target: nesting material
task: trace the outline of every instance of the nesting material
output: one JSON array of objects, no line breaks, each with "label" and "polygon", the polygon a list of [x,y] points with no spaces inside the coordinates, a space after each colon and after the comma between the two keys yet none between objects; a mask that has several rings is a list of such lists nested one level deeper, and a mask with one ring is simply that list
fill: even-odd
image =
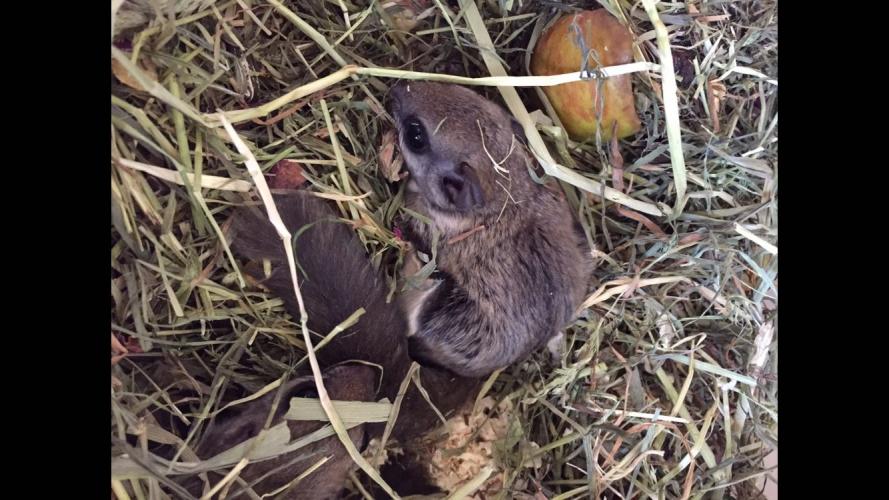
[{"label": "nesting material", "polygon": [[[327,199],[353,227],[396,296],[395,271],[405,259],[406,245],[397,237],[405,176],[385,109],[388,89],[402,70],[485,78],[499,65],[508,75],[529,75],[529,53],[545,26],[573,3],[542,1],[413,1],[400,29],[386,21],[387,11],[405,14],[406,2],[198,0],[179,1],[129,0],[113,3],[111,101],[111,421],[112,493],[119,498],[182,498],[181,482],[195,466],[210,468],[207,489],[250,497],[237,477],[238,458],[222,462],[194,454],[218,409],[261,393],[295,365],[305,369],[306,348],[298,321],[285,313],[281,300],[247,278],[244,265],[229,249],[231,218],[235,208],[259,201],[243,159],[215,113],[224,112],[266,178],[284,182],[282,189],[311,189]],[[568,183],[563,183],[599,265],[584,308],[565,331],[564,354],[555,362],[544,351],[503,371],[490,385],[484,403],[493,414],[449,422],[449,436],[433,454],[432,469],[443,488],[457,491],[489,471],[475,498],[760,498],[768,469],[764,459],[778,442],[778,193],[777,2],[640,2],[604,0],[582,4],[582,8],[605,8],[633,37],[633,59],[643,70],[630,73],[640,129],[626,140],[572,142],[536,87],[519,87],[514,94]],[[671,53],[676,98],[664,100],[665,80],[658,70],[664,47]],[[375,482],[361,470],[355,480],[368,490]],[[475,89],[503,103],[496,86]],[[331,332],[313,332],[315,346]],[[509,409],[490,406],[508,400]],[[355,69],[376,68],[371,76]]]}]

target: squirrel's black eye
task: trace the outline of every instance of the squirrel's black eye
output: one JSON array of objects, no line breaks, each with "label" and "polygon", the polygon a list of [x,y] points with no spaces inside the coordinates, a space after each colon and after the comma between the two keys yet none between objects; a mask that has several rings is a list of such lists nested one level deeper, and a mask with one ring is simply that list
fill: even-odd
[{"label": "squirrel's black eye", "polygon": [[424,153],[429,146],[424,127],[418,119],[412,117],[405,120],[404,127],[404,141],[410,150],[415,153]]}]

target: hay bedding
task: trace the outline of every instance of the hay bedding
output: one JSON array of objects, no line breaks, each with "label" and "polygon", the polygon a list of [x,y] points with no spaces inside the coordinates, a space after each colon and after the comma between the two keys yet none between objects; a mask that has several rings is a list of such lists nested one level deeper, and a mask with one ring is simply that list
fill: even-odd
[{"label": "hay bedding", "polygon": [[[425,1],[407,23],[398,2],[202,0],[184,1],[112,1],[112,200],[111,415],[112,493],[119,498],[180,497],[156,452],[163,445],[178,452],[177,461],[207,460],[192,453],[210,418],[226,405],[266,390],[306,354],[298,322],[284,313],[281,302],[251,282],[223,243],[233,208],[258,197],[241,157],[213,113],[226,110],[237,131],[266,174],[284,160],[298,164],[301,176],[313,189],[338,199],[343,216],[353,221],[375,264],[393,272],[404,250],[391,224],[400,208],[397,166],[382,137],[392,127],[381,107],[392,80],[379,74],[329,79],[346,64],[477,77],[489,76],[492,62],[479,51],[479,25],[485,28],[509,74],[525,75],[525,52],[538,25],[571,5],[608,9],[630,26],[639,47],[638,60],[660,62],[656,33],[643,4],[614,0],[598,2],[479,1],[477,11],[457,2]],[[643,130],[613,152],[607,145],[569,143],[538,113],[531,113],[555,161],[613,189],[620,174],[626,196],[669,213],[676,205],[677,175],[685,174],[687,201],[675,217],[646,215],[579,189],[568,190],[599,257],[598,286],[567,336],[569,349],[558,365],[540,355],[506,370],[494,380],[473,414],[454,418],[432,464],[445,487],[473,486],[477,498],[758,498],[769,473],[763,459],[777,444],[777,10],[775,2],[697,1],[656,6],[672,47],[684,167],[678,172],[666,132],[661,76],[654,70],[633,75]],[[534,87],[516,90],[528,111],[545,110]],[[358,497],[372,482],[360,471],[349,490]],[[483,86],[478,90],[499,101],[497,89]],[[215,483],[233,467],[221,466]]]}]

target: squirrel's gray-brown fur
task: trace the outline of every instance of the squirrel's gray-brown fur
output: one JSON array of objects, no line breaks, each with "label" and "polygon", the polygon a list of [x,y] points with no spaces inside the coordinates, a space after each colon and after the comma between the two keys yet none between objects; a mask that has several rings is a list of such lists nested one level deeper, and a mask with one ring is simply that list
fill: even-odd
[{"label": "squirrel's gray-brown fur", "polygon": [[404,301],[410,329],[412,355],[465,376],[480,377],[519,360],[546,343],[572,321],[586,291],[592,269],[587,244],[563,194],[557,185],[537,183],[528,172],[538,166],[526,147],[521,127],[499,106],[465,87],[429,82],[404,82],[392,88],[392,113],[399,130],[400,147],[411,178],[405,205],[430,219],[430,226],[414,218],[408,221],[406,233],[421,252],[432,254],[433,231],[440,233],[436,250],[437,283],[407,294]]}]

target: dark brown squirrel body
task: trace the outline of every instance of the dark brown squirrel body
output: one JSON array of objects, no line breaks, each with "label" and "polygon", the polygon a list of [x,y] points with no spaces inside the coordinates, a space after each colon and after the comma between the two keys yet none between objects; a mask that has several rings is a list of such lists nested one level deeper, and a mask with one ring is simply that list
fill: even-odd
[{"label": "dark brown squirrel body", "polygon": [[[324,336],[360,308],[366,309],[357,324],[340,333],[324,347],[316,351],[332,399],[375,401],[386,398],[393,403],[413,360],[409,358],[404,315],[397,303],[386,303],[387,289],[378,271],[374,270],[360,241],[347,225],[338,221],[335,213],[327,203],[305,191],[275,196],[276,206],[288,230],[294,234],[301,232],[294,247],[295,258],[303,272],[299,274],[300,289],[309,317],[308,328]],[[337,497],[355,466],[335,435],[306,447],[265,462],[251,463],[241,472],[259,495],[271,492],[297,477],[321,457],[331,455],[332,459],[276,498],[307,500],[323,500]],[[232,249],[242,257],[255,260],[269,259],[273,270],[268,277],[258,274],[253,276],[283,301],[288,312],[298,320],[299,312],[281,240],[267,218],[257,210],[244,209],[235,218]],[[274,393],[238,406],[216,417],[219,422],[202,437],[201,458],[206,459],[258,434],[268,416]],[[421,382],[435,408],[447,417],[476,395],[480,387],[480,380],[462,377],[435,367],[422,367],[419,372]],[[412,383],[405,394],[391,438],[403,443],[419,438],[439,425],[441,419]],[[382,434],[385,424],[364,424],[349,433],[357,447]],[[303,389],[307,373],[286,389],[271,427],[282,421],[289,399]],[[424,478],[404,477],[390,467],[382,470],[383,477],[398,490],[401,484],[415,485]],[[320,423],[288,422],[292,440],[322,427]],[[374,376],[366,377],[369,369]]]},{"label": "dark brown squirrel body", "polygon": [[[468,377],[483,377],[522,358],[555,337],[572,320],[586,292],[592,270],[588,246],[563,194],[555,184],[538,182],[528,173],[538,165],[526,148],[523,131],[503,108],[465,87],[427,82],[410,82],[397,85],[392,91],[392,113],[398,127],[401,149],[411,178],[405,205],[432,221],[428,225],[416,218],[408,220],[406,234],[424,254],[436,253],[437,281],[405,295],[404,306],[409,322],[412,355]],[[432,249],[434,231],[439,233],[437,248]]]}]

